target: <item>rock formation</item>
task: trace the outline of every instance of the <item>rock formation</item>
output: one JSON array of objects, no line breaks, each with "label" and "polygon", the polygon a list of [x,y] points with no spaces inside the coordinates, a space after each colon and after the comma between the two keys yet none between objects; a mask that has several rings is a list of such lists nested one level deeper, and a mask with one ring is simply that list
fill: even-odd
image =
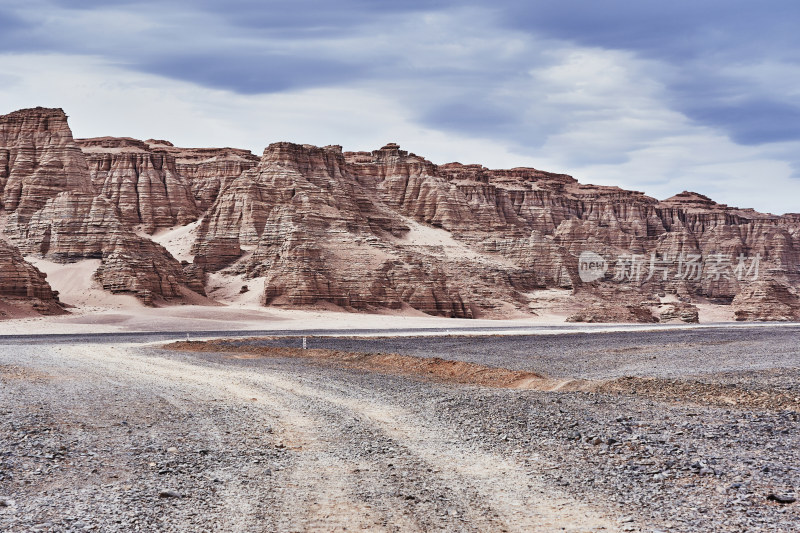
[{"label": "rock formation", "polygon": [[0,118],[0,208],[13,215],[13,224],[23,224],[51,198],[64,191],[92,193],[91,183],[87,179],[88,175],[86,162],[80,149],[74,142],[64,111],[42,108],[17,111]]},{"label": "rock formation", "polygon": [[140,225],[145,232],[152,233],[157,229],[186,224],[197,219],[198,213],[190,183],[178,172],[174,156],[162,150],[153,149],[143,142],[128,138],[105,138],[81,139],[76,141],[86,156],[92,183],[96,193],[110,200],[118,209],[121,220],[131,226]]},{"label": "rock formation", "polygon": [[473,316],[457,288],[449,283],[447,270],[441,261],[392,243],[410,230],[399,217],[374,199],[349,171],[340,146],[321,147],[277,142],[266,149],[258,167],[242,174],[224,189],[203,220],[195,247],[195,262],[210,270],[222,269],[243,257],[232,269],[249,276],[265,276],[264,304],[299,306],[327,302],[347,308],[363,310],[384,307],[399,309],[405,304],[431,314],[462,317]]},{"label": "rock formation", "polygon": [[[7,218],[4,230],[5,236],[25,255],[35,255],[59,262],[69,262],[90,258],[103,260],[95,276],[103,287],[113,292],[124,292],[136,295],[146,303],[183,296],[186,282],[182,266],[163,247],[135,233],[130,223],[141,222],[123,214],[127,200],[138,201],[144,196],[134,198],[118,195],[111,199],[102,194],[96,196],[86,158],[72,137],[64,112],[59,109],[35,108],[0,117],[0,150],[5,164],[0,164],[0,181],[3,185],[3,205]],[[180,206],[166,205],[165,212],[180,212]],[[196,209],[189,194],[189,208]],[[174,220],[184,222],[192,217],[178,218]]]},{"label": "rock formation", "polygon": [[[340,153],[340,147],[321,148],[279,143],[268,147],[258,167],[233,180],[207,212],[196,243],[197,263],[209,270],[228,269],[266,278],[265,304],[308,305],[322,301],[357,309],[409,305],[425,312],[450,316],[493,316],[526,310],[533,289],[552,287],[572,288],[586,310],[573,315],[573,320],[636,321],[697,321],[697,309],[688,302],[700,298],[728,304],[749,284],[754,262],[760,262],[763,276],[784,273],[779,286],[798,284],[800,249],[796,216],[777,217],[720,205],[700,195],[686,192],[661,202],[640,193],[612,187],[582,185],[569,176],[525,168],[497,171],[474,165],[452,164],[437,166],[392,144],[372,152]],[[601,284],[581,281],[578,258],[585,250],[603,255],[610,263]],[[414,239],[412,226],[445,230],[458,254]],[[664,306],[654,294],[669,293],[680,297],[685,303]],[[404,291],[404,282],[416,291]]]},{"label": "rock formation", "polygon": [[62,314],[64,311],[59,302],[57,293],[52,290],[46,279],[46,275],[24,260],[19,251],[11,245],[0,239],[0,319],[9,315],[23,314],[27,311],[48,315],[57,314]]},{"label": "rock formation", "polygon": [[175,158],[177,172],[189,182],[198,209],[202,212],[206,211],[214,201],[221,190],[225,188],[230,182],[245,171],[255,167],[260,160],[257,156],[246,150],[231,148],[181,148],[175,147],[168,141],[150,139],[145,142],[151,149],[164,151]]},{"label": "rock formation", "polygon": [[68,262],[84,259],[102,259],[102,264],[94,276],[104,288],[115,293],[131,293],[149,304],[160,297],[168,299],[182,296],[181,286],[187,285],[182,266],[161,246],[136,234],[117,216],[118,211],[115,205],[104,197],[65,192],[48,201],[42,209],[35,213],[27,225],[19,229],[16,237],[22,251],[27,255],[41,256],[57,262]]},{"label": "rock formation", "polygon": [[735,314],[736,320],[781,321],[791,320],[795,321],[800,320],[800,295],[797,290],[797,286],[791,286],[777,282],[773,279],[756,282],[748,286],[735,297],[732,302]]},{"label": "rock formation", "polygon": [[[538,294],[541,289],[571,291],[572,321],[698,321],[698,302],[730,305],[741,320],[795,320],[800,316],[800,214],[776,216],[719,204],[704,196],[686,191],[664,201],[615,187],[580,184],[572,177],[529,168],[498,170],[457,163],[436,165],[391,143],[371,152],[343,152],[341,147],[274,143],[258,158],[246,150],[179,148],[166,141],[106,137],[73,142],[63,111],[38,109],[0,116],[0,188],[8,222],[4,233],[26,254],[35,254],[61,261],[101,257],[97,278],[108,290],[133,292],[145,301],[178,297],[189,289],[203,292],[209,274],[261,280],[264,305],[309,306],[333,304],[349,310],[415,309],[429,314],[458,317],[530,316],[532,309],[543,309]],[[196,236],[191,253],[182,250],[183,265],[145,235],[197,221],[187,228]]]}]

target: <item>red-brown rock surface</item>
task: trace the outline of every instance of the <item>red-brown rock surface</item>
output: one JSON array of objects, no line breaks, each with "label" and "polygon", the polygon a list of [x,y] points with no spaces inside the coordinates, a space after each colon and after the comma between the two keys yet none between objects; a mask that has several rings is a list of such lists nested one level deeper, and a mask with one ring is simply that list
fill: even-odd
[{"label": "red-brown rock surface", "polygon": [[[63,111],[35,109],[0,117],[0,182],[4,209],[9,213],[6,233],[23,251],[63,261],[85,258],[103,258],[97,277],[108,290],[133,292],[144,299],[179,296],[188,286],[201,292],[209,274],[261,279],[264,305],[306,306],[332,304],[354,310],[413,308],[431,314],[460,317],[528,315],[553,300],[547,289],[569,290],[572,321],[696,321],[699,302],[729,305],[742,320],[796,320],[800,314],[800,214],[777,216],[721,205],[702,195],[686,191],[664,201],[614,187],[579,184],[573,177],[527,168],[500,170],[456,163],[438,166],[391,143],[376,151],[343,153],[341,147],[274,143],[259,158],[242,149],[179,149],[167,141],[101,138],[80,141],[85,157],[72,140]],[[200,221],[186,228],[196,238],[190,252],[182,251],[183,266],[160,246],[132,232],[133,225],[152,233],[185,224],[201,216]],[[587,279],[583,258],[588,251],[604,265],[600,275]]]},{"label": "red-brown rock surface", "polygon": [[183,295],[181,287],[187,285],[182,266],[163,247],[134,233],[117,215],[118,211],[113,203],[104,197],[66,192],[48,201],[42,209],[35,213],[27,225],[19,231],[16,238],[21,250],[27,255],[41,256],[57,262],[68,262],[84,259],[102,259],[102,264],[94,275],[103,288],[114,293],[131,293],[149,304],[160,298],[177,298]]},{"label": "red-brown rock surface", "polygon": [[58,295],[52,289],[46,280],[46,275],[25,260],[16,248],[0,239],[0,319],[10,315],[23,314],[27,311],[43,314],[60,314],[64,312],[58,300]]},{"label": "red-brown rock surface", "polygon": [[233,269],[249,276],[265,276],[264,303],[268,305],[310,305],[326,302],[353,309],[400,308],[405,304],[432,314],[463,317],[473,315],[456,287],[451,284],[443,261],[395,243],[410,230],[403,220],[374,199],[349,171],[340,147],[318,147],[277,142],[266,149],[258,167],[243,174],[224,189],[206,216],[198,232],[195,262],[211,270],[222,268],[245,256]]},{"label": "red-brown rock surface", "polygon": [[[526,311],[533,289],[552,287],[572,288],[587,307],[574,318],[613,321],[696,320],[693,298],[728,303],[752,281],[747,276],[757,255],[762,274],[784,272],[778,286],[797,286],[800,245],[797,216],[777,217],[720,205],[701,195],[686,192],[661,202],[640,193],[617,188],[579,184],[569,176],[525,168],[496,171],[476,165],[452,164],[437,166],[392,144],[375,151],[340,154],[339,147],[320,148],[280,143],[268,147],[258,167],[241,175],[222,192],[204,220],[195,247],[198,262],[211,271],[236,263],[231,271],[266,277],[265,304],[309,305],[323,301],[358,309],[409,305],[426,312],[455,316],[494,316]],[[578,258],[584,250],[601,254],[610,262],[602,286],[580,280]],[[678,274],[689,259],[703,262],[698,278]],[[679,305],[661,305],[656,293],[671,293],[685,300]],[[446,230],[448,246],[426,241],[428,232]]]},{"label": "red-brown rock surface", "polygon": [[145,141],[152,150],[163,150],[175,158],[177,172],[189,182],[196,204],[200,211],[204,211],[208,209],[223,188],[245,171],[255,167],[259,161],[259,157],[247,150],[231,148],[183,148],[175,147],[167,141],[150,139]]},{"label": "red-brown rock surface", "polygon": [[104,138],[80,139],[76,141],[86,156],[92,183],[96,193],[108,199],[119,208],[119,217],[130,226],[140,225],[145,232],[152,233],[157,229],[186,224],[197,219],[198,211],[189,181],[177,172],[175,156],[163,150],[153,149],[143,142],[128,138]]},{"label": "red-brown rock surface", "polygon": [[756,282],[744,288],[734,299],[732,304],[735,312],[736,320],[781,321],[791,320],[795,321],[800,320],[800,294],[798,294],[797,286],[792,286],[772,280],[765,280]]},{"label": "red-brown rock surface", "polygon": [[87,179],[87,166],[81,150],[74,144],[65,113],[59,109],[36,108],[18,111],[0,117],[0,198],[0,208],[14,215],[13,223],[24,224],[30,216],[43,206],[47,200],[64,191],[92,192],[91,184]]},{"label": "red-brown rock surface", "polygon": [[[73,139],[63,110],[35,108],[0,117],[0,152],[6,164],[0,165],[3,189],[3,205],[7,218],[4,230],[5,236],[25,254],[32,254],[59,262],[69,262],[90,258],[103,260],[95,276],[103,287],[113,292],[133,293],[147,303],[160,299],[169,299],[182,296],[186,282],[182,266],[162,246],[136,234],[117,203],[101,195],[96,197],[86,158]],[[189,195],[190,207],[195,208]]]}]

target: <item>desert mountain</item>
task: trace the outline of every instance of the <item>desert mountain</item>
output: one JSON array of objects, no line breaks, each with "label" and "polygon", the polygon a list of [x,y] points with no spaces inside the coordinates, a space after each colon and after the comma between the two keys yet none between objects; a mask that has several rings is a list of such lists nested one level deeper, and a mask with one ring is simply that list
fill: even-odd
[{"label": "desert mountain", "polygon": [[638,192],[578,183],[573,177],[527,168],[491,170],[479,165],[436,165],[391,143],[373,152],[343,152],[341,147],[273,143],[260,157],[235,148],[181,149],[166,141],[123,138],[73,139],[63,110],[35,108],[0,116],[0,217],[3,222],[0,258],[15,267],[0,270],[0,297],[19,302],[20,296],[38,299],[40,310],[52,310],[58,299],[38,270],[24,261],[42,259],[59,263],[101,260],[93,276],[98,286],[113,293],[133,294],[147,304],[162,305],[206,294],[225,303],[248,291],[264,306],[335,306],[351,310],[415,310],[434,315],[458,317],[526,316],[556,308],[575,321],[697,321],[699,307],[714,305],[731,311],[740,320],[800,320],[800,215],[777,216],[718,204],[704,196],[686,191],[662,202]]}]

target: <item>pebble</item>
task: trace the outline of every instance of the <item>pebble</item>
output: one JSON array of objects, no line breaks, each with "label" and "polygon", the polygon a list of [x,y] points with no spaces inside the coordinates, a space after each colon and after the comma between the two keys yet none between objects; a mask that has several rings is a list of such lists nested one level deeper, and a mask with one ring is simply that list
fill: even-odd
[{"label": "pebble", "polygon": [[[606,516],[624,517],[609,530],[684,533],[764,531],[794,533],[798,506],[765,499],[770,495],[794,499],[800,457],[798,413],[738,407],[734,410],[681,401],[658,402],[639,395],[619,397],[602,393],[546,393],[433,386],[412,380],[359,374],[359,385],[374,384],[381,402],[415,406],[413,418],[432,428],[441,428],[442,446],[456,454],[466,442],[493,457],[519,463],[537,491],[555,487],[571,499],[609,510]],[[267,435],[260,418],[241,415],[219,400],[212,413],[222,435],[243,436],[219,441],[188,432],[196,421],[179,413],[144,411],[145,418],[129,418],[136,437],[112,457],[85,452],[98,446],[91,434],[48,437],[37,431],[17,432],[0,416],[0,441],[11,443],[9,457],[0,453],[0,500],[14,498],[11,510],[0,507],[0,530],[28,531],[45,520],[54,520],[48,531],[80,531],[94,526],[96,531],[151,531],[214,530],[229,522],[229,511],[219,500],[248,483],[245,493],[263,503],[256,512],[273,513],[285,522],[271,524],[276,531],[295,525],[291,506],[310,505],[315,495],[290,486],[296,467],[310,466],[324,473],[327,463],[318,459],[329,456],[359,466],[349,478],[360,484],[356,490],[371,505],[398,504],[410,518],[433,529],[458,529],[453,525],[491,510],[470,486],[449,485],[451,478],[406,449],[403,440],[390,438],[365,423],[362,417],[336,417],[325,429],[326,454],[281,451]],[[130,464],[137,466],[121,480],[78,488],[66,483],[58,498],[53,492],[40,499],[34,493],[48,476],[63,483],[97,465],[103,475]],[[347,376],[326,373],[296,362],[286,363],[290,370],[301,369],[310,384],[348,384]],[[800,371],[784,376],[781,371],[766,378],[800,391]],[[353,398],[368,403],[375,397],[370,386],[352,388]],[[42,427],[45,420],[24,418],[14,410],[13,424]],[[64,466],[51,470],[53,450],[63,444],[69,452],[55,460]],[[15,477],[13,492],[6,491],[8,464]],[[45,500],[40,514],[31,505]],[[394,519],[384,519],[383,529],[390,529]],[[165,434],[182,446],[168,445]],[[302,408],[317,409],[317,399]],[[320,402],[323,414],[330,409]],[[38,467],[45,475],[33,475]]]},{"label": "pebble", "polygon": [[767,501],[773,501],[782,504],[790,504],[796,502],[796,498],[793,496],[781,494],[770,493],[767,497]]}]

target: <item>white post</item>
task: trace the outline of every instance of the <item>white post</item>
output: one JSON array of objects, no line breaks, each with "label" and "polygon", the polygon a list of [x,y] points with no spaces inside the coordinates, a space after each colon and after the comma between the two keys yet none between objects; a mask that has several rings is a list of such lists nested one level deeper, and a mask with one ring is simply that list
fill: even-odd
[{"label": "white post", "polygon": [[302,340],[302,346],[303,350],[306,350],[307,348],[307,338],[304,336]]}]

